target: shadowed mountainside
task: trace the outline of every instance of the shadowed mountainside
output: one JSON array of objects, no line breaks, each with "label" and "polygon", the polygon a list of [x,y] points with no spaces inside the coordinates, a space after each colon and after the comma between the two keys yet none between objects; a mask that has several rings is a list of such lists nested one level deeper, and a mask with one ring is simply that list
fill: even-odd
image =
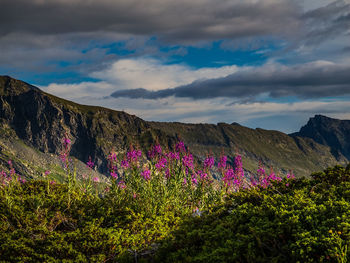
[{"label": "shadowed mountainside", "polygon": [[[0,76],[0,118],[1,130],[0,141],[2,145],[0,156],[4,165],[7,157],[4,153],[12,141],[19,142],[42,153],[57,155],[62,149],[62,139],[66,133],[72,138],[72,149],[71,154],[83,163],[91,156],[98,166],[100,172],[107,173],[106,157],[112,149],[119,153],[124,153],[130,145],[137,145],[143,150],[147,149],[151,144],[157,142],[166,147],[172,148],[177,139],[183,139],[198,160],[202,160],[209,152],[217,156],[223,151],[231,156],[238,152],[242,154],[245,167],[252,171],[256,169],[259,161],[284,172],[293,169],[297,175],[305,175],[340,162],[346,162],[346,152],[335,153],[328,144],[323,145],[310,138],[302,138],[296,135],[290,136],[281,132],[258,129],[252,129],[235,124],[218,123],[218,125],[147,122],[133,115],[100,107],[88,106],[77,104],[46,93],[27,83],[5,76]],[[37,162],[32,154],[32,162]]]},{"label": "shadowed mountainside", "polygon": [[319,143],[323,145],[329,146],[332,150],[333,155],[337,157],[342,155],[349,159],[350,159],[350,120],[341,120],[335,119],[320,115],[317,115],[312,118],[310,118],[307,124],[301,128],[299,132],[292,134],[292,136],[308,137]]}]

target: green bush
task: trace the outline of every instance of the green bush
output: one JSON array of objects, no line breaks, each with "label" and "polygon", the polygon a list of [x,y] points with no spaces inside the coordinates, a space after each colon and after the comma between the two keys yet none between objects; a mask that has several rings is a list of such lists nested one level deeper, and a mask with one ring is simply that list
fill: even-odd
[{"label": "green bush", "polygon": [[102,198],[95,195],[78,192],[71,193],[71,201],[69,207],[67,198],[68,188],[66,184],[52,184],[48,194],[46,181],[30,181],[23,184],[17,184],[1,189],[0,194],[0,259],[6,262],[100,262],[108,261],[113,262],[130,262],[131,258],[140,257],[154,251],[154,245],[166,237],[179,223],[180,218],[170,211],[159,215],[146,216],[129,208],[127,203],[123,206],[116,207],[114,203],[110,202],[112,198],[108,196]]},{"label": "green bush", "polygon": [[346,262],[350,255],[350,165],[346,168],[339,166],[312,175],[312,179],[282,179],[272,174],[261,178],[263,184],[250,187],[238,180],[239,187],[229,189],[227,182],[234,179],[226,176],[224,189],[206,179],[193,184],[193,176],[184,170],[180,161],[173,161],[174,168],[170,178],[165,178],[164,173],[155,168],[157,163],[140,166],[143,171],[149,171],[150,179],[147,174],[141,175],[137,165],[128,169],[118,180],[112,181],[107,190],[98,193],[96,189],[103,189],[108,186],[89,180],[84,188],[84,184],[77,184],[74,173],[69,173],[67,183],[51,183],[50,179],[24,182],[14,176],[10,181],[7,177],[0,186],[0,262]]},{"label": "green bush", "polygon": [[277,181],[269,188],[260,188],[234,193],[228,196],[224,204],[216,207],[215,211],[204,213],[199,217],[186,218],[177,231],[163,243],[159,250],[156,258],[158,262],[348,262],[350,255],[350,165],[346,168],[338,166],[328,169],[321,173],[312,174],[313,180],[302,179]]}]

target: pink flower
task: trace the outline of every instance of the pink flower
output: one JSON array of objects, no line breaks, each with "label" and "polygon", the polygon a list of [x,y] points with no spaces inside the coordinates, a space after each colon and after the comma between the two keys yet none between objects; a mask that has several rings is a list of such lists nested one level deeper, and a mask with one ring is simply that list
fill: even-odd
[{"label": "pink flower", "polygon": [[198,170],[197,175],[199,175],[199,177],[202,181],[206,179],[207,179],[208,175],[208,174],[203,171],[199,171]]},{"label": "pink flower", "polygon": [[176,160],[174,159],[179,160],[180,158],[180,156],[178,152],[169,152],[167,155],[168,158],[172,160]]},{"label": "pink flower", "polygon": [[198,182],[197,178],[195,174],[194,175],[193,173],[192,178],[191,180],[193,184],[197,185],[198,183]]},{"label": "pink flower", "polygon": [[46,170],[44,174],[46,175],[44,176],[47,176],[51,174],[52,173],[48,170]]},{"label": "pink flower", "polygon": [[127,159],[129,163],[137,163],[138,159],[142,156],[142,154],[141,150],[134,150],[132,149],[131,151],[127,152]]},{"label": "pink flower", "polygon": [[205,170],[206,168],[210,169],[214,166],[214,162],[215,162],[213,157],[210,156],[208,157],[204,160],[204,166]]},{"label": "pink flower", "polygon": [[117,160],[117,156],[115,152],[111,152],[108,156],[107,159],[112,162]]},{"label": "pink flower", "polygon": [[65,163],[67,160],[67,156],[68,154],[64,152],[60,154],[60,158],[63,163]]},{"label": "pink flower", "polygon": [[163,157],[164,158],[162,158],[157,162],[155,166],[157,169],[158,170],[162,170],[167,164],[167,159]]},{"label": "pink flower", "polygon": [[109,174],[115,179],[118,179],[118,175],[117,172],[113,171]]},{"label": "pink flower", "polygon": [[2,170],[0,173],[0,174],[3,178],[7,178],[7,176],[6,172]]},{"label": "pink flower", "polygon": [[222,179],[224,182],[226,186],[231,186],[232,184],[232,182],[234,178],[235,174],[234,175],[234,170],[232,169],[228,169],[225,173],[223,178]]},{"label": "pink flower", "polygon": [[291,170],[287,175],[287,178],[290,179],[295,179],[295,176]]},{"label": "pink flower", "polygon": [[28,181],[24,178],[21,178],[20,176],[19,181],[19,182],[23,184],[27,182]]},{"label": "pink flower", "polygon": [[125,159],[121,161],[121,167],[125,169],[129,168],[129,162]]},{"label": "pink flower", "polygon": [[251,184],[254,188],[257,184],[258,184],[256,180],[254,180],[256,179],[252,177],[250,178]]},{"label": "pink flower", "polygon": [[186,150],[185,146],[183,141],[179,141],[176,145],[175,148],[177,152],[182,153],[180,152],[185,152]]},{"label": "pink flower", "polygon": [[242,159],[241,155],[236,155],[234,159],[235,173],[238,178],[240,177],[244,177],[243,165],[242,164]]},{"label": "pink flower", "polygon": [[94,163],[91,159],[91,156],[89,156],[89,160],[86,164],[89,169],[93,169],[94,167]]},{"label": "pink flower", "polygon": [[141,172],[141,176],[147,181],[151,179],[151,171],[148,169],[146,169]]},{"label": "pink flower", "polygon": [[124,181],[120,181],[118,184],[118,187],[121,189],[125,189],[126,187],[126,185]]},{"label": "pink flower", "polygon": [[70,145],[71,144],[71,140],[69,138],[65,137],[64,140],[64,144],[66,145]]},{"label": "pink flower", "polygon": [[221,169],[226,169],[227,157],[228,156],[222,155],[220,158],[218,165],[218,168]]},{"label": "pink flower", "polygon": [[152,146],[151,150],[148,153],[148,157],[151,159],[156,158],[154,157],[161,156],[162,154],[162,147],[158,144],[153,146]]},{"label": "pink flower", "polygon": [[194,165],[193,164],[193,157],[191,153],[186,153],[188,154],[184,156],[182,160],[184,166],[188,168],[193,169]]},{"label": "pink flower", "polygon": [[99,176],[98,178],[97,176],[93,178],[93,182],[98,183],[100,181]]},{"label": "pink flower", "polygon": [[70,160],[68,158],[71,148],[71,140],[69,139],[67,134],[65,134],[65,137],[63,139],[63,149],[60,154],[60,158],[64,165],[66,169]]},{"label": "pink flower", "polygon": [[168,168],[165,173],[165,178],[168,179],[170,178],[170,172]]}]

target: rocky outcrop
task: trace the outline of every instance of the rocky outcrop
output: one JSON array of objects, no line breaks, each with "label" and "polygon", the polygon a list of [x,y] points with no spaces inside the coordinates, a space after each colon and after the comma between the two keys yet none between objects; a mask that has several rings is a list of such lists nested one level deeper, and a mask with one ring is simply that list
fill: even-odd
[{"label": "rocky outcrop", "polygon": [[323,145],[329,146],[332,150],[333,155],[337,158],[344,156],[350,161],[350,120],[341,120],[335,119],[320,115],[316,115],[312,118],[310,118],[307,124],[301,128],[299,132],[292,134],[292,136],[297,136],[311,138],[316,142]]}]

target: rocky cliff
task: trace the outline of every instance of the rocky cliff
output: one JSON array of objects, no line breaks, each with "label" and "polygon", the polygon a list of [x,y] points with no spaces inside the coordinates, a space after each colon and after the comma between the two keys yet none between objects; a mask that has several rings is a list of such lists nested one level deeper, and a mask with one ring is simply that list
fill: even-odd
[{"label": "rocky cliff", "polygon": [[292,136],[308,137],[312,139],[320,144],[325,145],[330,147],[334,156],[339,157],[344,156],[350,160],[350,120],[340,120],[320,115],[316,115],[310,119],[306,125],[301,128],[299,132],[292,134]]}]

